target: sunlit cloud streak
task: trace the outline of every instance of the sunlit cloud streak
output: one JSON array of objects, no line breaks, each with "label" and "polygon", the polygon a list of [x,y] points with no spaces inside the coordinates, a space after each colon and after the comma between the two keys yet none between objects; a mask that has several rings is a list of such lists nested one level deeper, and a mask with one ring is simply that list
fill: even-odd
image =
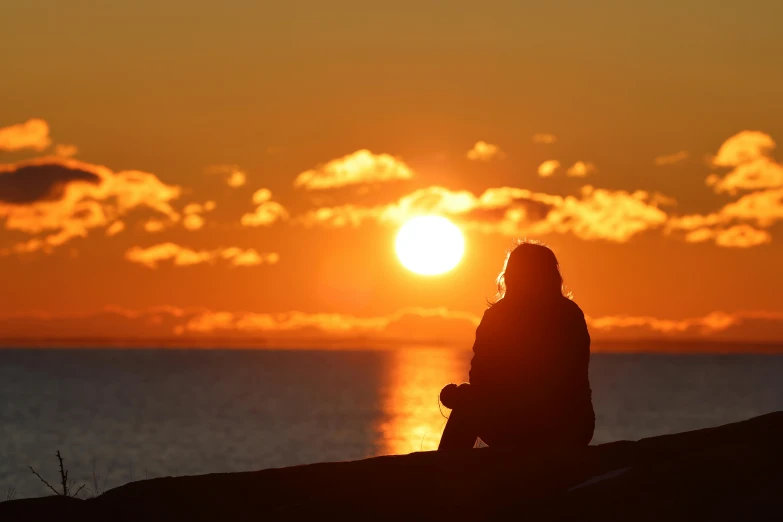
[{"label": "sunlit cloud streak", "polygon": [[748,248],[757,246],[771,242],[771,235],[765,230],[757,229],[747,224],[740,224],[725,228],[713,228],[705,227],[695,229],[687,233],[685,237],[686,241],[696,243],[713,240],[717,246],[735,248]]},{"label": "sunlit cloud streak", "polygon": [[579,196],[561,196],[535,192],[525,189],[510,187],[489,188],[479,197],[468,191],[452,191],[442,187],[435,186],[418,190],[401,198],[395,203],[370,207],[349,204],[335,207],[323,207],[306,213],[294,220],[301,225],[335,227],[358,226],[367,221],[390,225],[398,225],[417,215],[435,214],[444,215],[458,221],[464,228],[510,236],[570,233],[585,240],[600,239],[617,242],[626,242],[635,235],[649,229],[660,227],[667,221],[667,213],[658,206],[662,199],[645,191],[616,191],[585,186]]},{"label": "sunlit cloud streak", "polygon": [[0,339],[39,337],[43,331],[50,338],[83,340],[92,337],[100,338],[103,346],[112,338],[121,342],[122,338],[154,339],[157,346],[165,345],[165,340],[189,339],[187,346],[194,347],[199,339],[243,339],[248,341],[308,338],[307,346],[312,347],[331,340],[357,339],[363,348],[368,348],[367,340],[446,342],[465,344],[471,339],[481,317],[471,312],[451,310],[444,307],[433,308],[409,307],[384,315],[365,317],[342,313],[305,312],[294,310],[282,312],[259,312],[211,310],[201,307],[154,306],[141,309],[130,309],[114,306],[109,306],[93,313],[16,313],[0,317]]},{"label": "sunlit cloud streak", "polygon": [[186,230],[193,231],[202,229],[206,222],[203,214],[210,212],[216,208],[216,203],[210,200],[202,204],[194,202],[186,204],[180,213],[175,213],[167,218],[151,217],[142,222],[142,227],[144,231],[153,234],[158,233],[176,226],[180,223]]},{"label": "sunlit cloud streak", "polygon": [[484,141],[477,141],[474,145],[466,154],[466,157],[471,160],[478,161],[490,161],[494,159],[501,159],[505,158],[505,154],[498,145],[488,143]]},{"label": "sunlit cloud streak", "polygon": [[214,210],[216,208],[216,204],[213,200],[209,200],[202,204],[194,202],[189,203],[183,208],[183,212],[185,215],[200,214]]},{"label": "sunlit cloud streak", "polygon": [[783,187],[774,189],[760,190],[746,194],[736,200],[725,205],[717,211],[705,214],[691,214],[672,217],[667,224],[667,232],[686,231],[685,240],[696,243],[712,240],[719,246],[744,248],[766,244],[772,241],[771,234],[765,230],[783,219]]},{"label": "sunlit cloud streak", "polygon": [[279,260],[279,255],[275,253],[260,254],[254,249],[244,249],[237,247],[220,248],[211,250],[196,250],[182,246],[172,242],[166,242],[147,247],[134,246],[125,253],[125,258],[130,262],[140,264],[152,269],[158,268],[159,263],[170,260],[174,266],[188,266],[206,263],[213,263],[219,260],[224,260],[233,266],[255,266],[263,264],[276,264]]},{"label": "sunlit cloud streak", "polygon": [[[157,218],[152,217],[143,222],[143,228],[146,232],[151,233],[156,233],[164,231],[169,225],[167,222]],[[173,225],[173,222],[170,222],[170,225]]]},{"label": "sunlit cloud streak", "polygon": [[241,224],[250,227],[269,226],[279,221],[288,219],[289,215],[288,211],[279,203],[272,200],[272,194],[270,190],[263,188],[254,193],[252,199],[253,203],[257,205],[256,209],[252,212],[244,214],[241,219]]},{"label": "sunlit cloud streak", "polygon": [[728,218],[752,221],[762,227],[767,227],[772,225],[778,221],[783,220],[783,188],[779,188],[749,193],[739,198],[739,199],[724,206],[720,214]]},{"label": "sunlit cloud streak", "polygon": [[751,131],[745,130],[727,139],[721,146],[711,163],[716,167],[732,169],[723,177],[716,174],[709,175],[706,181],[708,185],[713,187],[716,192],[726,192],[730,194],[735,194],[739,191],[743,191],[783,187],[783,166],[772,157],[772,152],[776,146],[775,141],[768,134],[758,131]]},{"label": "sunlit cloud streak", "polygon": [[636,316],[626,315],[606,316],[597,318],[587,317],[586,319],[590,328],[595,332],[607,332],[617,329],[644,328],[650,331],[665,334],[672,334],[683,333],[693,329],[697,330],[702,335],[724,330],[737,322],[737,316],[721,312],[714,312],[703,317],[691,318],[678,320],[666,319],[648,316]]},{"label": "sunlit cloud streak", "polygon": [[423,319],[433,321],[461,322],[465,324],[464,333],[470,334],[480,322],[480,317],[470,312],[454,311],[443,307],[433,308],[412,307],[399,310],[391,315],[364,317],[338,313],[308,313],[297,311],[281,313],[266,313],[215,311],[206,311],[191,318],[178,332],[182,333],[187,332],[210,333],[226,331],[253,333],[264,333],[306,331],[314,329],[322,334],[343,334],[358,335],[388,331],[393,325],[414,319]]},{"label": "sunlit cloud streak", "polygon": [[548,160],[541,163],[538,168],[537,172],[540,177],[551,177],[560,167],[560,162],[556,160]]},{"label": "sunlit cloud streak", "polygon": [[398,180],[407,180],[414,177],[414,172],[407,164],[400,159],[388,154],[375,154],[365,148],[342,157],[330,161],[313,169],[302,172],[295,178],[294,187],[315,190],[333,189],[350,185],[380,183]]},{"label": "sunlit cloud streak", "polygon": [[117,235],[125,229],[125,223],[118,220],[109,225],[106,229],[106,235],[111,237]]},{"label": "sunlit cloud streak", "polygon": [[184,217],[182,223],[185,229],[192,231],[199,230],[204,226],[205,220],[201,215],[197,214],[189,214]]},{"label": "sunlit cloud streak", "polygon": [[146,208],[175,221],[179,219],[179,214],[171,207],[171,202],[180,196],[180,187],[166,184],[153,174],[136,170],[114,172],[106,167],[60,157],[47,157],[6,165],[0,165],[0,218],[5,218],[5,228],[33,235],[49,233],[41,238],[34,238],[26,243],[46,252],[77,237],[86,237],[91,229],[105,227],[136,208]]},{"label": "sunlit cloud streak", "polygon": [[0,151],[7,151],[11,152],[26,149],[41,151],[47,148],[51,144],[51,140],[49,136],[49,126],[47,122],[41,119],[35,118],[25,122],[0,128]]},{"label": "sunlit cloud streak", "polygon": [[245,185],[247,180],[247,173],[237,165],[227,164],[222,165],[211,165],[205,168],[204,171],[207,175],[221,176],[227,185],[232,188],[238,188]]},{"label": "sunlit cloud streak", "polygon": [[681,319],[670,319],[647,316],[617,315],[593,318],[588,316],[586,318],[592,337],[602,339],[634,339],[657,338],[700,340],[732,340],[764,342],[780,342],[783,338],[783,312],[757,311],[746,311],[730,312],[714,311],[704,316]]},{"label": "sunlit cloud streak", "polygon": [[537,144],[552,144],[557,143],[558,139],[556,135],[548,133],[538,133],[533,135],[532,141]]},{"label": "sunlit cloud streak", "polygon": [[63,157],[70,157],[74,156],[78,153],[78,149],[75,145],[67,144],[57,144],[54,149],[55,155]]},{"label": "sunlit cloud streak", "polygon": [[594,164],[588,162],[578,161],[568,168],[566,175],[572,177],[585,177],[589,174],[594,173],[597,169]]},{"label": "sunlit cloud streak", "polygon": [[756,131],[742,131],[725,141],[711,161],[714,166],[733,168],[724,178],[712,173],[707,179],[707,184],[713,186],[717,192],[735,194],[741,190],[754,190],[725,205],[716,211],[705,214],[689,214],[671,217],[666,227],[666,232],[685,231],[685,241],[696,243],[711,241],[721,247],[747,248],[766,244],[772,242],[772,235],[766,229],[783,219],[783,167],[769,156],[776,144],[768,134]]},{"label": "sunlit cloud streak", "polygon": [[690,155],[688,151],[683,150],[669,155],[658,156],[654,160],[654,164],[658,166],[665,166],[678,164],[683,162],[688,159]]},{"label": "sunlit cloud streak", "polygon": [[[100,311],[83,313],[52,313],[18,312],[0,316],[0,339],[34,339],[44,334],[60,340],[98,338],[103,345],[110,339],[154,339],[157,347],[166,340],[187,339],[188,346],[197,346],[198,339],[231,339],[248,341],[262,339],[283,343],[287,339],[308,339],[306,346],[311,347],[334,340],[357,339],[365,349],[374,341],[392,340],[397,344],[407,342],[443,342],[468,347],[480,320],[480,314],[441,307],[435,308],[409,307],[384,315],[362,316],[345,313],[306,312],[294,310],[279,312],[222,311],[198,307],[156,306],[140,309],[129,309],[108,305]],[[778,343],[783,341],[783,312],[745,311],[732,312],[714,311],[703,316],[675,319],[638,315],[612,315],[597,317],[585,316],[592,338],[600,344],[593,345],[596,350],[602,350],[601,340],[651,339],[660,340],[735,340]],[[688,351],[687,345],[677,345],[679,351]]]},{"label": "sunlit cloud streak", "polygon": [[190,203],[184,207],[183,212],[185,216],[183,219],[183,226],[188,230],[193,231],[201,229],[204,225],[205,221],[202,214],[213,211],[217,204],[211,200],[204,203],[203,205],[198,203]]},{"label": "sunlit cloud streak", "polygon": [[740,248],[748,248],[770,243],[772,239],[770,233],[765,230],[759,230],[747,224],[735,225],[725,229],[718,230],[715,236],[715,242],[718,246]]}]

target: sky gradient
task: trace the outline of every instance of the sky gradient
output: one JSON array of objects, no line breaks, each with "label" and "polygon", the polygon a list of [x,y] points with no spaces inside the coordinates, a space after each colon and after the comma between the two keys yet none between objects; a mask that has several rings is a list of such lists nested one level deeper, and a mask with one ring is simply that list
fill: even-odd
[{"label": "sky gradient", "polygon": [[[238,343],[336,339],[446,341],[468,346],[508,247],[516,237],[533,237],[551,245],[595,339],[651,338],[783,341],[783,165],[775,143],[783,139],[783,35],[779,30],[783,4],[775,1],[689,2],[221,2],[16,2],[4,8],[0,65],[0,273],[4,298],[0,303],[0,338],[230,339]],[[394,252],[395,233],[408,218],[425,213],[447,216],[465,232],[464,260],[448,274],[423,278],[403,268]]]}]

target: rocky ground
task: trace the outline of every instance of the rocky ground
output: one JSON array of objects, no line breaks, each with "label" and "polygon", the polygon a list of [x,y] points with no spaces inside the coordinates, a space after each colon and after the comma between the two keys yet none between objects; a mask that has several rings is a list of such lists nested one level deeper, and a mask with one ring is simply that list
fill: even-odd
[{"label": "rocky ground", "polygon": [[0,503],[0,521],[136,521],[169,520],[206,521],[241,520],[492,520],[657,521],[697,520],[718,521],[783,521],[783,411],[725,426],[628,442],[624,441],[594,446],[581,451],[565,452],[543,447],[520,450],[488,448],[448,453],[430,452],[239,473],[160,478],[129,483],[88,501],[51,496]]}]

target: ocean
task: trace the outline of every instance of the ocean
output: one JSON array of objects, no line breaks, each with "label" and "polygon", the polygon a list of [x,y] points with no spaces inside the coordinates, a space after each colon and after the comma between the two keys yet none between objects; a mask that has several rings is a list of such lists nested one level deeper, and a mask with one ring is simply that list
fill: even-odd
[{"label": "ocean", "polygon": [[[29,465],[54,484],[59,478],[55,451],[60,450],[72,481],[92,487],[94,472],[101,488],[113,488],[132,480],[164,476],[241,471],[436,449],[445,421],[438,406],[438,392],[445,383],[466,381],[471,352],[440,348],[377,351],[225,350],[30,349],[0,350],[0,502],[10,490],[18,498],[47,495],[48,489],[28,470]],[[639,438],[723,424],[783,409],[783,355],[700,355],[594,354],[591,361],[591,380],[597,423],[593,443]]]}]

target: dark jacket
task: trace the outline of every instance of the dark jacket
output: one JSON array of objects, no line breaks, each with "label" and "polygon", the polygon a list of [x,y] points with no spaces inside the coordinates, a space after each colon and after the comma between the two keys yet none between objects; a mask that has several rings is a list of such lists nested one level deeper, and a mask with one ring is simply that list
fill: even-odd
[{"label": "dark jacket", "polygon": [[484,418],[485,438],[493,439],[497,442],[543,442],[587,444],[592,437],[595,420],[588,374],[590,339],[583,313],[575,302],[559,296],[548,300],[514,300],[504,298],[486,310],[477,331],[469,377],[471,391]]}]

